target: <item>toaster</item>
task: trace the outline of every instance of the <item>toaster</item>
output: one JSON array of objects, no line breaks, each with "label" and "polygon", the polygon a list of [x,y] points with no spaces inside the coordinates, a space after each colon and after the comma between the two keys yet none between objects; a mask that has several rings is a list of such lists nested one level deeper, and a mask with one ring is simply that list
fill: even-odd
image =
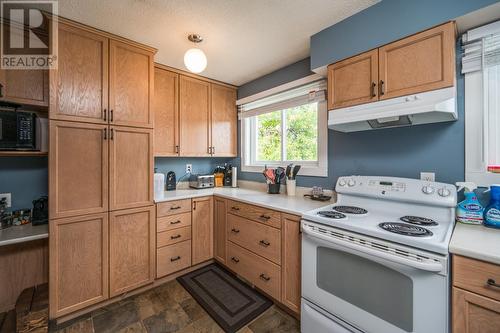
[{"label": "toaster", "polygon": [[201,189],[206,188],[210,188],[214,187],[214,176],[213,174],[209,175],[206,175],[192,174],[189,179],[189,186],[192,188]]}]

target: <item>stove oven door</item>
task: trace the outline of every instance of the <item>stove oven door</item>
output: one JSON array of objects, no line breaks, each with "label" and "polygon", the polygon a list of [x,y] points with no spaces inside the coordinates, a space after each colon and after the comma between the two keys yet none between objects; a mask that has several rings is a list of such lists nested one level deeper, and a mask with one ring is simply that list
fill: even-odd
[{"label": "stove oven door", "polygon": [[[354,243],[346,245],[345,241],[317,233],[303,227],[302,248],[302,298],[331,314],[331,318],[336,318],[351,325],[359,331],[373,333],[400,333],[404,332],[423,333],[448,333],[448,292],[449,284],[445,275],[439,274],[439,268],[420,265],[412,266],[402,260],[390,260],[390,254],[376,252]],[[337,332],[333,323],[331,332]],[[307,312],[303,312],[302,316],[308,316]],[[301,318],[305,323],[309,318]]]}]

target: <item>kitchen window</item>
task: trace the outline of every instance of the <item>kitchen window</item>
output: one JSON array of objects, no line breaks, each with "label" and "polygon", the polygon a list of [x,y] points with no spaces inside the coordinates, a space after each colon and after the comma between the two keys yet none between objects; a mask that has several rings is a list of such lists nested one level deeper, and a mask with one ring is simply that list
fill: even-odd
[{"label": "kitchen window", "polygon": [[325,92],[326,84],[324,80],[241,105],[239,114],[242,128],[241,134],[242,154],[242,171],[251,172],[262,172],[265,166],[272,167],[285,166],[291,163],[302,165],[299,175],[318,176],[327,177],[327,110]]},{"label": "kitchen window", "polygon": [[465,75],[465,128],[466,180],[474,182],[481,186],[488,186],[493,183],[500,183],[500,174],[492,171],[500,165],[500,21],[468,31],[463,37],[463,46],[464,52],[462,60],[462,71]]}]

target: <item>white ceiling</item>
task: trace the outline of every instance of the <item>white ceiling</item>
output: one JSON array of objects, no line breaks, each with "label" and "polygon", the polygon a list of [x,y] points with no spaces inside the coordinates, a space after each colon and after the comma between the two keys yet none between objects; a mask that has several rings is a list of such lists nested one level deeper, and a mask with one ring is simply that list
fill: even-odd
[{"label": "white ceiling", "polygon": [[199,33],[205,38],[200,47],[208,57],[208,67],[201,75],[225,82],[240,85],[292,63],[305,58],[309,55],[309,37],[319,31],[348,17],[378,2],[378,0],[59,0],[59,15],[157,48],[156,62],[185,70],[183,63],[184,52],[193,45],[187,39],[188,33]]}]

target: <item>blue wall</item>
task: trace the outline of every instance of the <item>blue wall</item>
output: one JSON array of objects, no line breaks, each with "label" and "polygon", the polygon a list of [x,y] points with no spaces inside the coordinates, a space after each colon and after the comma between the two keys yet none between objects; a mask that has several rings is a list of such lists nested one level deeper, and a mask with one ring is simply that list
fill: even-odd
[{"label": "blue wall", "polygon": [[315,69],[362,52],[372,49],[447,21],[451,20],[473,11],[497,2],[498,0],[384,0],[342,21],[319,32],[311,37],[310,44],[311,68]]},{"label": "blue wall", "polygon": [[[185,168],[186,164],[193,164],[193,173],[197,173],[201,174],[212,173],[217,165],[223,166],[225,162],[231,163],[233,159],[229,158],[212,158],[208,157],[204,158],[196,158],[162,157],[156,157],[155,160],[155,168],[157,168],[157,172],[166,173],[173,170],[176,174],[177,179],[179,182],[179,178],[185,174]],[[188,181],[187,177],[181,181]]]}]

